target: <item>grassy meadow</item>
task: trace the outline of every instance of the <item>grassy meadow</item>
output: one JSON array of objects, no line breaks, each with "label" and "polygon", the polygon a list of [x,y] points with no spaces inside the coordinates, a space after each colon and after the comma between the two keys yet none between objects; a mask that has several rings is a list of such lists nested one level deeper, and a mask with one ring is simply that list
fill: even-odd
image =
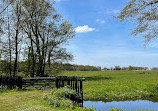
[{"label": "grassy meadow", "polygon": [[[148,97],[152,97],[156,96],[157,99],[158,95],[158,71],[86,71],[88,72],[82,71],[64,71],[66,72],[62,72],[59,76],[75,76],[84,77],[85,81],[83,83],[83,87],[84,99],[87,100],[96,100],[109,101],[116,100],[135,99],[140,98],[142,99]],[[36,90],[30,91],[6,90],[8,91],[4,91],[0,92],[0,110],[5,111],[61,111],[65,110],[72,111],[70,110],[81,111],[91,111],[91,109],[83,109],[75,107],[73,108],[75,109],[68,107],[56,107],[49,105],[44,102],[44,97],[51,94],[51,91],[47,90],[48,91],[42,91]],[[113,109],[109,111],[122,111],[124,110]],[[50,98],[56,98],[53,94]],[[65,103],[65,100],[60,101]]]},{"label": "grassy meadow", "polygon": [[60,74],[62,76],[75,76],[84,77],[85,79],[83,88],[84,98],[86,100],[122,100],[127,99],[142,98],[149,97],[158,96],[158,71],[86,71],[88,72],[80,71],[68,71]]},{"label": "grassy meadow", "polygon": [[71,105],[70,100],[66,99],[64,99],[56,101],[57,100],[55,98],[58,96],[54,95],[56,97],[51,100],[56,100],[54,101],[59,103],[56,103],[61,105],[63,106],[58,106],[56,107],[50,104],[43,99],[48,95],[51,97],[51,91],[41,91],[37,90],[31,91],[25,91],[11,90],[13,91],[9,91],[1,93],[0,94],[0,111],[66,111],[64,110],[71,111],[94,111],[90,108],[80,108],[76,106],[71,106],[72,107],[64,106],[66,103],[66,106],[68,101],[70,105]]}]

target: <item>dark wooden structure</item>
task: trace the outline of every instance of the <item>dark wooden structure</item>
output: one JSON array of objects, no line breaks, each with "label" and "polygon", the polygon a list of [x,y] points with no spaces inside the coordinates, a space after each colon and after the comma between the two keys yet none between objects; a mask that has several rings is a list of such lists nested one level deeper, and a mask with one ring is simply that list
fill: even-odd
[{"label": "dark wooden structure", "polygon": [[83,87],[82,83],[83,79],[78,77],[71,77],[63,76],[60,76],[56,77],[56,88],[58,88],[68,86],[74,90],[78,93],[83,93],[83,90],[82,85]]},{"label": "dark wooden structure", "polygon": [[20,89],[22,89],[22,82],[23,84],[22,77],[20,76],[14,76],[16,77],[12,76],[14,77],[10,76],[2,76],[1,74],[0,79],[0,85],[1,87],[0,88],[9,87],[7,88],[13,89],[17,87]]},{"label": "dark wooden structure", "polygon": [[[47,87],[47,88],[51,89],[57,87],[55,88],[59,88],[67,86],[72,89],[76,91],[77,93],[77,94],[81,95],[81,97],[77,102],[79,101],[83,106],[83,83],[82,83],[84,79],[77,77],[60,76],[54,77],[43,77],[27,78],[23,78],[19,76],[11,77],[13,76],[0,76],[0,88],[2,88],[6,86],[11,89],[17,88],[18,86],[18,89],[26,90],[27,88],[27,90],[32,89],[30,90],[34,89],[39,90],[43,89]],[[75,102],[76,101],[75,99],[77,98],[74,98]]]},{"label": "dark wooden structure", "polygon": [[81,96],[81,98],[77,100],[77,102],[82,104],[80,105],[83,106],[83,81],[84,79],[83,78],[75,77],[60,76],[56,77],[56,88],[64,87],[67,86],[76,91],[78,95],[79,93]]},{"label": "dark wooden structure", "polygon": [[50,89],[50,88],[54,88],[55,86],[55,77],[36,77],[34,78],[23,78],[23,82],[22,86],[24,86],[22,88],[23,90],[28,89],[33,89],[31,88],[39,90],[46,88],[46,87]]},{"label": "dark wooden structure", "polygon": [[36,89],[41,90],[43,88],[48,86],[48,87],[52,88],[57,87],[55,88],[59,88],[63,87],[68,86],[72,89],[76,91],[77,93],[81,93],[83,92],[83,88],[81,87],[83,87],[82,83],[83,79],[78,77],[71,77],[65,76],[49,77],[43,77],[27,78],[23,78],[20,76],[14,76],[16,77],[8,76],[2,76],[1,74],[0,79],[0,86],[3,87],[7,86],[8,87],[11,89],[15,88],[16,87],[20,88],[21,89],[26,89],[31,86]]}]

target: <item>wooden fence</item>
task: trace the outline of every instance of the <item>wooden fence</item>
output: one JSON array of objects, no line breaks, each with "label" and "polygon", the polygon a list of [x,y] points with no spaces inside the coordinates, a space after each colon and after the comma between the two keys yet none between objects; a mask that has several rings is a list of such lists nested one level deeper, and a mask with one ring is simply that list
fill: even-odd
[{"label": "wooden fence", "polygon": [[63,76],[59,76],[57,77],[56,78],[56,88],[58,88],[68,86],[72,89],[76,91],[77,93],[77,94],[81,95],[81,98],[77,99],[78,98],[73,98],[74,100],[75,101],[82,104],[80,105],[83,106],[83,83],[82,83],[84,79],[77,77],[71,77]]},{"label": "wooden fence", "polygon": [[22,86],[24,86],[22,88],[23,90],[28,89],[33,89],[31,88],[35,89],[40,90],[43,88],[50,88],[48,89],[52,88],[51,89],[55,87],[55,77],[36,77],[34,78],[23,78],[23,82]]},{"label": "wooden fence", "polygon": [[22,77],[18,76],[13,77],[11,76],[2,76],[1,74],[0,79],[0,84],[1,88],[7,87],[11,89],[13,89],[17,87],[20,89],[22,89]]},{"label": "wooden fence", "polygon": [[59,88],[67,86],[76,91],[77,93],[77,94],[81,95],[81,99],[73,98],[75,102],[81,103],[81,106],[83,106],[83,79],[78,77],[71,77],[63,76],[59,76],[55,78],[56,77],[43,77],[27,78],[23,78],[19,76],[12,77],[8,76],[0,76],[0,86],[1,86],[0,88],[2,88],[6,86],[11,89],[13,89],[17,87],[20,89],[26,90],[24,89],[29,89],[34,88],[32,89],[42,90],[40,89],[48,87],[51,88],[55,88],[53,87]]},{"label": "wooden fence", "polygon": [[0,86],[3,87],[7,86],[8,87],[12,89],[16,87],[16,86],[21,89],[26,89],[26,88],[31,86],[35,88],[36,89],[40,90],[44,87],[49,86],[50,88],[54,88],[54,87],[58,88],[68,86],[74,90],[78,93],[82,93],[83,89],[82,87],[82,83],[83,79],[78,77],[74,77],[60,76],[55,77],[57,78],[53,77],[43,77],[27,78],[23,78],[20,76],[14,76],[16,77],[8,76],[2,76],[1,74],[0,79]]},{"label": "wooden fence", "polygon": [[83,79],[78,77],[71,77],[63,76],[59,76],[57,77],[56,78],[56,88],[58,88],[68,86],[74,90],[78,93],[82,93],[83,92],[83,88],[81,87],[83,87],[82,83]]}]

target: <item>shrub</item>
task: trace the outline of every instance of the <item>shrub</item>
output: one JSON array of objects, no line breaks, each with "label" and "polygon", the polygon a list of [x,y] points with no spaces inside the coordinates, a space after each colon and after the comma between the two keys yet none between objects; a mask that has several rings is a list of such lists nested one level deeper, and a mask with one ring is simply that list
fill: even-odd
[{"label": "shrub", "polygon": [[0,86],[0,93],[7,91],[8,89],[9,88]]},{"label": "shrub", "polygon": [[80,95],[79,97],[75,91],[70,89],[71,88],[65,87],[63,88],[58,89],[54,88],[51,92],[51,94],[44,97],[44,101],[45,100],[47,101],[49,105],[53,105],[55,107],[72,107],[72,106],[77,104],[74,102],[73,101],[75,97],[75,99],[80,97]]},{"label": "shrub", "polygon": [[82,110],[87,111],[94,111],[90,108],[82,108],[78,107],[77,103],[73,100],[76,99],[78,99],[82,97],[75,92],[76,91],[69,89],[71,88],[65,87],[63,88],[57,89],[55,88],[52,90],[50,94],[45,96],[44,99],[48,105],[52,105],[51,106],[64,108],[67,109],[65,108],[69,108],[73,110],[82,111]]}]

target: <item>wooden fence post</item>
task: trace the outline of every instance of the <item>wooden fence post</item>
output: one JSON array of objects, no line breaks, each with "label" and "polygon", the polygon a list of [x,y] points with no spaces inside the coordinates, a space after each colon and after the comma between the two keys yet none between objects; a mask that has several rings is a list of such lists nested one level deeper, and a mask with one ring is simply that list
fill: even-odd
[{"label": "wooden fence post", "polygon": [[77,77],[75,80],[75,89],[77,93]]},{"label": "wooden fence post", "polygon": [[19,88],[22,89],[23,81],[21,76],[19,76]]},{"label": "wooden fence post", "polygon": [[68,84],[70,87],[70,78],[68,78]]},{"label": "wooden fence post", "polygon": [[82,101],[82,107],[83,105],[83,85],[82,81],[83,83],[82,78],[74,77],[61,76],[57,76],[59,77],[56,77],[56,87],[58,88],[63,87],[67,85],[70,86],[71,89],[76,91],[76,93],[81,95],[81,98],[77,100],[77,101],[81,103]]},{"label": "wooden fence post", "polygon": [[69,80],[71,81],[70,85],[71,89],[73,85],[72,86],[73,82],[72,84],[72,78]]},{"label": "wooden fence post", "polygon": [[2,74],[0,77],[0,87],[2,84]]},{"label": "wooden fence post", "polygon": [[56,79],[56,88],[59,88],[58,83],[59,85],[58,81],[59,83],[58,78],[57,76]]},{"label": "wooden fence post", "polygon": [[82,102],[82,107],[83,105],[83,90],[82,79],[80,81],[80,91]]}]

